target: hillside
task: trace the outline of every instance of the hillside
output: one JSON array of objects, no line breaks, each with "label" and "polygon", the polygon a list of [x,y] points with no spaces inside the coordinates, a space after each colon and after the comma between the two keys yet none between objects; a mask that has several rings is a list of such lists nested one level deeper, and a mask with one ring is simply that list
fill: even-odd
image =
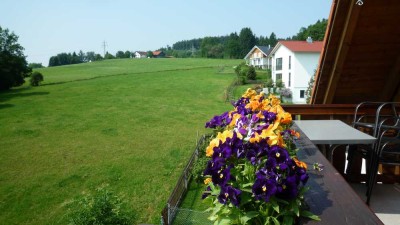
[{"label": "hillside", "polygon": [[223,92],[235,76],[232,67],[240,61],[230,60],[190,59],[153,59],[131,60],[114,60],[58,67],[39,69],[44,75],[45,81],[43,85],[35,88],[25,86],[0,93],[0,148],[2,152],[0,159],[0,218],[1,224],[67,224],[68,205],[84,193],[92,192],[96,188],[105,184],[130,203],[137,215],[137,223],[159,223],[160,213],[186,162],[194,147],[197,135],[205,132],[204,123],[213,116],[231,108],[223,99]]}]

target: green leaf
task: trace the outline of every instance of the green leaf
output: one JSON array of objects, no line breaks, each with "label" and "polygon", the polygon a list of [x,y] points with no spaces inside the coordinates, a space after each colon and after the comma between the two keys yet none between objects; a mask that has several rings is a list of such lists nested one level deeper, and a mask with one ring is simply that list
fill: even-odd
[{"label": "green leaf", "polygon": [[303,210],[305,211],[301,211],[300,215],[303,217],[309,218],[313,220],[320,221],[321,219],[316,215],[310,212],[311,211]]},{"label": "green leaf", "polygon": [[231,220],[226,218],[222,219],[219,221],[215,221],[218,222],[213,224],[215,225],[231,225]]},{"label": "green leaf", "polygon": [[275,225],[280,225],[280,222],[275,218],[277,217],[271,217],[271,218]]},{"label": "green leaf", "polygon": [[280,208],[278,203],[275,198],[271,198],[270,201],[271,205],[275,212],[276,211],[278,213],[280,213]]},{"label": "green leaf", "polygon": [[293,225],[294,223],[294,218],[291,216],[284,216],[283,219],[283,224],[286,225]]},{"label": "green leaf", "polygon": [[248,187],[253,185],[253,183],[245,183],[247,184],[243,184],[242,187],[245,188],[243,187]]},{"label": "green leaf", "polygon": [[246,212],[243,216],[240,217],[241,224],[245,224],[250,220],[253,218],[257,217],[259,215],[258,212],[254,211],[248,211],[250,212]]},{"label": "green leaf", "polygon": [[293,211],[296,215],[298,218],[300,216],[299,209],[299,207],[296,201],[293,201],[291,205],[291,207]]}]

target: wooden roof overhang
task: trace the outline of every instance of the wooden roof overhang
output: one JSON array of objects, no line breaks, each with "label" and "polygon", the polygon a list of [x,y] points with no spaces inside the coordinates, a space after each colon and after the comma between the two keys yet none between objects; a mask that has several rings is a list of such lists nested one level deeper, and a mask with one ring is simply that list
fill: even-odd
[{"label": "wooden roof overhang", "polygon": [[[322,51],[316,76],[311,100],[311,104],[355,104],[364,101],[400,101],[400,0],[333,0]],[[356,3],[364,3],[360,5]]]}]

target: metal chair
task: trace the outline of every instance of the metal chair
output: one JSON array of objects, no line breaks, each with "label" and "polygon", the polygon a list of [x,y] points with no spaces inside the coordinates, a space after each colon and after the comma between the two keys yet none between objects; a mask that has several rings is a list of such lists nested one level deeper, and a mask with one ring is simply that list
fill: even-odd
[{"label": "metal chair", "polygon": [[[355,110],[352,126],[357,129],[363,130],[378,139],[373,145],[348,145],[348,164],[346,173],[350,175],[354,156],[355,154],[359,154],[362,158],[366,159],[366,173],[367,179],[366,183],[367,189],[366,196],[367,194],[367,204],[369,204],[373,184],[376,178],[377,162],[377,148],[382,144],[378,144],[379,136],[382,132],[390,127],[396,126],[400,126],[400,118],[396,108],[400,108],[400,103],[396,102],[363,102],[358,104]],[[366,107],[373,108],[375,112],[374,114],[365,113],[363,114],[359,113]]]},{"label": "metal chair", "polygon": [[[389,118],[391,118],[397,113],[395,112],[389,115],[383,114],[382,110],[391,106],[386,102],[361,102],[356,106],[353,118],[352,126],[356,129],[358,129],[371,135],[376,138],[379,126]],[[348,163],[346,174],[350,174],[354,156],[357,153],[361,155],[361,157],[367,160],[367,165],[371,158],[371,153],[373,149],[374,145],[349,145],[347,149],[348,155],[347,159]],[[367,108],[373,108],[374,113],[366,113],[368,112]],[[367,166],[367,175],[369,171]],[[366,111],[362,114],[361,111]]]},{"label": "metal chair", "polygon": [[369,204],[372,193],[372,190],[376,182],[378,170],[379,165],[394,166],[400,166],[400,124],[397,119],[397,123],[393,126],[389,125],[382,125],[378,130],[379,135],[377,143],[375,145],[373,153],[371,159],[370,172],[368,177],[367,194],[367,199],[366,203]]}]

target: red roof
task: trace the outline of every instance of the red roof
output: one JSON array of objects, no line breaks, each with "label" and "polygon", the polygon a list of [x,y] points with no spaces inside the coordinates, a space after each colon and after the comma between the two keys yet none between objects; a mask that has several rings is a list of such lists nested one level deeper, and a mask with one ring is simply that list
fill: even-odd
[{"label": "red roof", "polygon": [[294,52],[320,52],[322,51],[323,43],[322,41],[314,41],[311,43],[306,42],[308,41],[279,41],[282,45],[286,47],[290,50]]},{"label": "red roof", "polygon": [[156,56],[160,55],[162,52],[163,51],[153,51],[153,55]]}]

